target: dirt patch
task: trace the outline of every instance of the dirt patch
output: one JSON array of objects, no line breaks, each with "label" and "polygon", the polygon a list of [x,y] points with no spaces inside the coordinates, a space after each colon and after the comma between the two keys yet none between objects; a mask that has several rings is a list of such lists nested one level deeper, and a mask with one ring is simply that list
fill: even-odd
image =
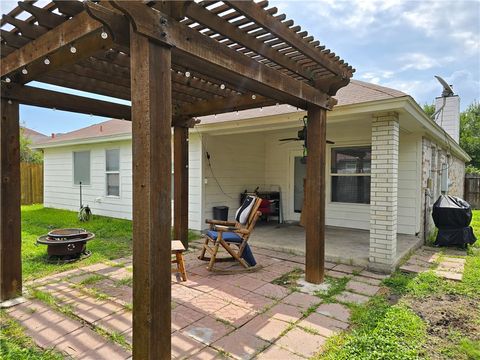
[{"label": "dirt patch", "polygon": [[480,304],[480,300],[467,298],[462,296],[454,295],[443,295],[429,297],[422,299],[410,299],[408,302],[410,308],[427,323],[427,328],[428,338],[425,345],[427,353],[434,359],[441,359],[445,357],[441,355],[442,350],[450,346],[455,342],[454,337],[467,337],[473,340],[480,340],[480,320],[479,316]]}]

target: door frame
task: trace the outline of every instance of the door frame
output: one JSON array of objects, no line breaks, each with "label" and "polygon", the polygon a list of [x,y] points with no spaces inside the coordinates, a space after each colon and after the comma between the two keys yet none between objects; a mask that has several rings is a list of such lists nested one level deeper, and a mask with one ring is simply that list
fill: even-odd
[{"label": "door frame", "polygon": [[303,156],[303,150],[290,150],[288,159],[289,163],[288,170],[289,168],[288,175],[288,212],[285,218],[292,221],[300,221],[300,213],[296,213],[294,210],[294,187],[295,183],[294,175],[295,157]]}]

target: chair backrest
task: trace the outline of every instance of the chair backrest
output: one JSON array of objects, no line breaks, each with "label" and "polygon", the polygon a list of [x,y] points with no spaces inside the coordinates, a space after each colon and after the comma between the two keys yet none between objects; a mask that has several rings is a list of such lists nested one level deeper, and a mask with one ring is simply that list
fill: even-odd
[{"label": "chair backrest", "polygon": [[[260,216],[262,214],[258,211],[262,202],[262,199],[258,197],[253,196],[249,196],[249,198],[253,198],[250,204],[250,211],[249,211],[247,219],[243,224],[238,221],[239,216],[236,216],[236,223],[238,228],[239,227],[250,231],[254,227],[256,222]],[[241,211],[245,204],[245,202],[244,203],[237,211],[237,215],[238,215],[240,211]]]}]

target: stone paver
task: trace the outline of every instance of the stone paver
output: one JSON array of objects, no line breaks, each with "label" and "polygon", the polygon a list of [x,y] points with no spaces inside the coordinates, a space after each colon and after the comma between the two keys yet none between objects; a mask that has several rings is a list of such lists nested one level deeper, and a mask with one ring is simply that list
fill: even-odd
[{"label": "stone paver", "polygon": [[353,292],[369,296],[374,296],[380,289],[380,287],[375,285],[371,285],[353,280],[351,280],[346,284],[346,289],[352,292]]},{"label": "stone paver", "polygon": [[209,345],[226,335],[234,330],[234,327],[225,324],[209,316],[207,316],[189,325],[189,326],[180,331],[185,334],[202,343],[206,345]]},{"label": "stone paver", "polygon": [[350,318],[351,312],[349,308],[341,304],[333,303],[329,303],[327,304],[321,304],[316,310],[316,312],[336,319],[342,321],[346,323],[348,322]]},{"label": "stone paver", "polygon": [[354,276],[352,279],[352,280],[360,282],[365,283],[372,285],[379,286],[382,282],[382,280],[364,276]]},{"label": "stone paver", "polygon": [[269,345],[269,343],[241,329],[235,331],[215,342],[211,345],[215,348],[220,349],[236,359],[251,359],[257,353]]},{"label": "stone paver", "polygon": [[290,324],[280,320],[264,315],[260,315],[242,327],[242,331],[243,330],[258,337],[262,339],[270,342],[274,342],[290,325]]},{"label": "stone paver", "polygon": [[349,324],[333,318],[317,313],[312,313],[306,318],[300,321],[297,325],[303,328],[313,330],[323,337],[328,337],[348,328]]},{"label": "stone paver", "polygon": [[206,346],[202,343],[187,335],[177,331],[177,332],[173,333],[171,339],[171,352],[172,358],[177,359],[183,359],[188,357],[197,353]]},{"label": "stone paver", "polygon": [[348,274],[351,274],[361,272],[365,268],[361,266],[356,266],[343,264],[339,264],[334,267],[333,268],[334,271],[341,272]]},{"label": "stone paver", "polygon": [[313,334],[305,331],[299,328],[294,328],[276,342],[276,345],[286,349],[289,351],[305,357],[309,358],[321,350],[322,347],[326,340],[326,338],[319,335]]},{"label": "stone paver", "polygon": [[275,345],[272,345],[264,351],[259,354],[255,359],[262,360],[302,360],[305,358],[300,356],[299,356],[290,352],[287,350]]},{"label": "stone paver", "polygon": [[[451,249],[435,249],[423,247],[407,260],[405,264],[400,267],[400,270],[411,273],[421,273],[432,269],[437,276],[450,280],[461,281],[464,270],[465,258],[461,258],[449,256],[449,254],[455,256],[464,256],[466,255],[464,251]],[[445,255],[441,255],[443,251]]]},{"label": "stone paver", "polygon": [[214,313],[214,316],[219,319],[226,321],[233,325],[235,327],[239,327],[247,322],[257,315],[254,311],[234,304],[228,304],[228,305],[220,309]]},{"label": "stone paver", "polygon": [[303,316],[302,309],[292,305],[284,304],[280,303],[270,308],[265,314],[276,319],[286,322],[295,322],[299,320]]},{"label": "stone paver", "polygon": [[289,290],[282,286],[269,283],[266,283],[266,284],[254,290],[253,291],[253,292],[264,296],[269,298],[281,300],[289,294]]},{"label": "stone paver", "polygon": [[312,295],[296,292],[294,292],[289,295],[282,300],[282,302],[288,304],[300,307],[303,309],[307,309],[312,306],[320,303],[321,301],[322,300],[317,297]]},{"label": "stone paver", "polygon": [[340,294],[336,296],[335,297],[336,300],[342,302],[354,303],[359,304],[363,304],[367,302],[370,298],[367,296],[354,293],[347,291],[345,291]]},{"label": "stone paver", "polygon": [[[171,317],[172,359],[216,359],[228,357],[240,359],[301,359],[308,358],[320,351],[327,337],[349,327],[350,311],[346,306],[336,303],[324,304],[314,293],[328,287],[328,283],[316,286],[302,282],[302,276],[297,282],[297,288],[305,292],[292,291],[289,287],[271,283],[294,269],[304,269],[303,259],[298,256],[263,249],[256,259],[266,267],[254,273],[224,275],[212,274],[206,270],[206,263],[196,259],[197,253],[191,252],[185,253],[189,281],[183,282],[172,275],[172,308]],[[108,264],[96,264],[58,274],[33,282],[28,285],[52,295],[60,306],[68,306],[81,321],[74,320],[38,301],[27,301],[8,310],[8,314],[20,322],[39,346],[46,348],[54,346],[74,359],[131,359],[131,351],[92,330],[94,326],[102,329],[108,333],[121,334],[128,344],[132,344],[132,289],[129,283],[121,280],[131,278],[131,256]],[[327,276],[349,278],[346,291],[337,296],[337,301],[344,302],[364,303],[376,292],[385,276],[367,271],[360,267],[327,263]],[[439,271],[453,271],[463,266],[462,261],[448,260]],[[104,278],[89,284],[82,284],[83,280],[100,273]],[[108,298],[96,297],[94,292],[106,294]],[[433,254],[426,254],[424,258],[431,258]],[[114,267],[115,263],[128,265]]]}]

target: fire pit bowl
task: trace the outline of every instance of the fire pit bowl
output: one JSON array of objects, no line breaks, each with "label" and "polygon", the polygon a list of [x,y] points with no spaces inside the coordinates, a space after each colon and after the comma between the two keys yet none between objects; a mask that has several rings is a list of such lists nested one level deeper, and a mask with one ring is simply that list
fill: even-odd
[{"label": "fire pit bowl", "polygon": [[40,236],[37,240],[37,244],[47,245],[48,262],[57,263],[73,262],[90,256],[91,252],[86,249],[86,243],[96,237],[94,234],[83,229],[77,229],[73,228],[71,229],[56,229],[51,231],[46,235]]},{"label": "fire pit bowl", "polygon": [[56,239],[61,240],[76,238],[84,238],[88,237],[88,233],[85,229],[75,228],[66,228],[64,229],[57,229],[53,230],[48,233],[48,237]]}]

